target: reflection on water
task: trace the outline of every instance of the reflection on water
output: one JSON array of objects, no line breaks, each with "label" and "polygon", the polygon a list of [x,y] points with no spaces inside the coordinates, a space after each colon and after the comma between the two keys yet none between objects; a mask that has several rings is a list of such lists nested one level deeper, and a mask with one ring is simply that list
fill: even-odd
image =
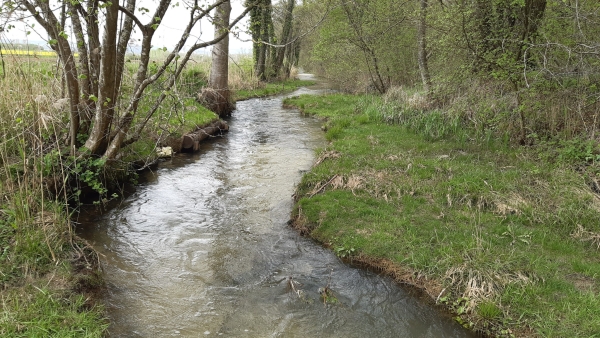
[{"label": "reflection on water", "polygon": [[[101,253],[104,276],[108,285],[106,304],[111,322],[110,332],[113,337],[189,337],[210,336],[247,337],[465,337],[469,335],[460,327],[404,291],[389,279],[344,265],[331,252],[300,236],[286,225],[292,208],[292,195],[302,173],[309,169],[314,158],[314,150],[325,145],[319,122],[302,116],[295,110],[283,110],[281,97],[240,102],[230,121],[230,131],[224,138],[216,138],[202,145],[201,152],[191,155],[178,155],[147,177],[147,182],[117,208],[83,225],[78,231]],[[329,285],[340,302],[325,306],[319,298],[318,289]],[[302,297],[290,290],[288,280],[290,276],[297,281]],[[302,89],[293,94],[310,93],[310,89]]]}]

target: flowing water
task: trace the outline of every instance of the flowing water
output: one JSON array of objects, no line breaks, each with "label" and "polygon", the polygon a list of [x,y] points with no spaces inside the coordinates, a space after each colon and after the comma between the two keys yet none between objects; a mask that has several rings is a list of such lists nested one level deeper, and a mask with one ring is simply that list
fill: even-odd
[{"label": "flowing water", "polygon": [[[319,122],[312,118],[303,117],[295,110],[282,109],[282,97],[239,102],[230,122],[230,132],[224,137],[215,138],[204,144],[198,154],[179,154],[143,179],[147,182],[112,211],[82,223],[79,234],[92,243],[100,255],[108,290],[105,301],[111,323],[111,337],[402,337],[470,337],[461,327],[387,278],[343,264],[332,252],[299,235],[286,224],[292,210],[292,194],[303,173],[310,169],[316,149],[325,145]],[[317,290],[327,286],[334,292],[338,303],[324,305]],[[291,95],[314,92],[304,88]],[[289,276],[293,281],[294,289],[290,288]]]}]

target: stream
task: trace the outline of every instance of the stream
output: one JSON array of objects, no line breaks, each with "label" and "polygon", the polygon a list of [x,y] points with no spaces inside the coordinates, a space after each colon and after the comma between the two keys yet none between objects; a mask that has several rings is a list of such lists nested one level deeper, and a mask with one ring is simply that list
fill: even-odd
[{"label": "stream", "polygon": [[[317,148],[326,146],[320,122],[313,118],[301,116],[297,110],[281,108],[283,96],[264,99],[253,99],[237,103],[237,109],[229,121],[230,132],[223,137],[216,137],[202,144],[200,151],[194,154],[177,154],[171,160],[162,162],[157,170],[145,174],[135,192],[107,213],[88,216],[78,228],[79,235],[89,241],[99,253],[107,290],[104,301],[111,324],[109,331],[111,337],[462,337],[473,336],[448,317],[397,284],[390,278],[344,264],[331,251],[300,235],[287,225],[293,205],[292,194],[303,173],[310,169]],[[317,290],[327,286],[332,290],[338,302],[324,305]],[[301,88],[289,96],[319,92],[313,89]]]}]

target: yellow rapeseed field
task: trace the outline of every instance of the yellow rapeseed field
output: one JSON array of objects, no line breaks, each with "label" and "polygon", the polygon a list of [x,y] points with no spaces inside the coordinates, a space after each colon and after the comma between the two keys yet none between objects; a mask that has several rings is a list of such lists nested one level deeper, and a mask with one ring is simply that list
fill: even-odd
[{"label": "yellow rapeseed field", "polygon": [[[25,50],[2,50],[3,54],[7,55],[24,56],[29,56],[48,57],[56,57],[57,55],[55,51]],[[79,53],[75,53],[74,56],[77,57]]]}]

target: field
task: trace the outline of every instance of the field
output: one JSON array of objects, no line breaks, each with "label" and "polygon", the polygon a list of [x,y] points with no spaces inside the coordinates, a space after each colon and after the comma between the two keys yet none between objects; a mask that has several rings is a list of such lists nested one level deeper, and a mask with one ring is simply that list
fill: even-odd
[{"label": "field", "polygon": [[43,57],[57,57],[56,52],[52,51],[32,50],[13,50],[9,49],[7,50],[3,49],[2,52],[5,56],[22,56]]}]

